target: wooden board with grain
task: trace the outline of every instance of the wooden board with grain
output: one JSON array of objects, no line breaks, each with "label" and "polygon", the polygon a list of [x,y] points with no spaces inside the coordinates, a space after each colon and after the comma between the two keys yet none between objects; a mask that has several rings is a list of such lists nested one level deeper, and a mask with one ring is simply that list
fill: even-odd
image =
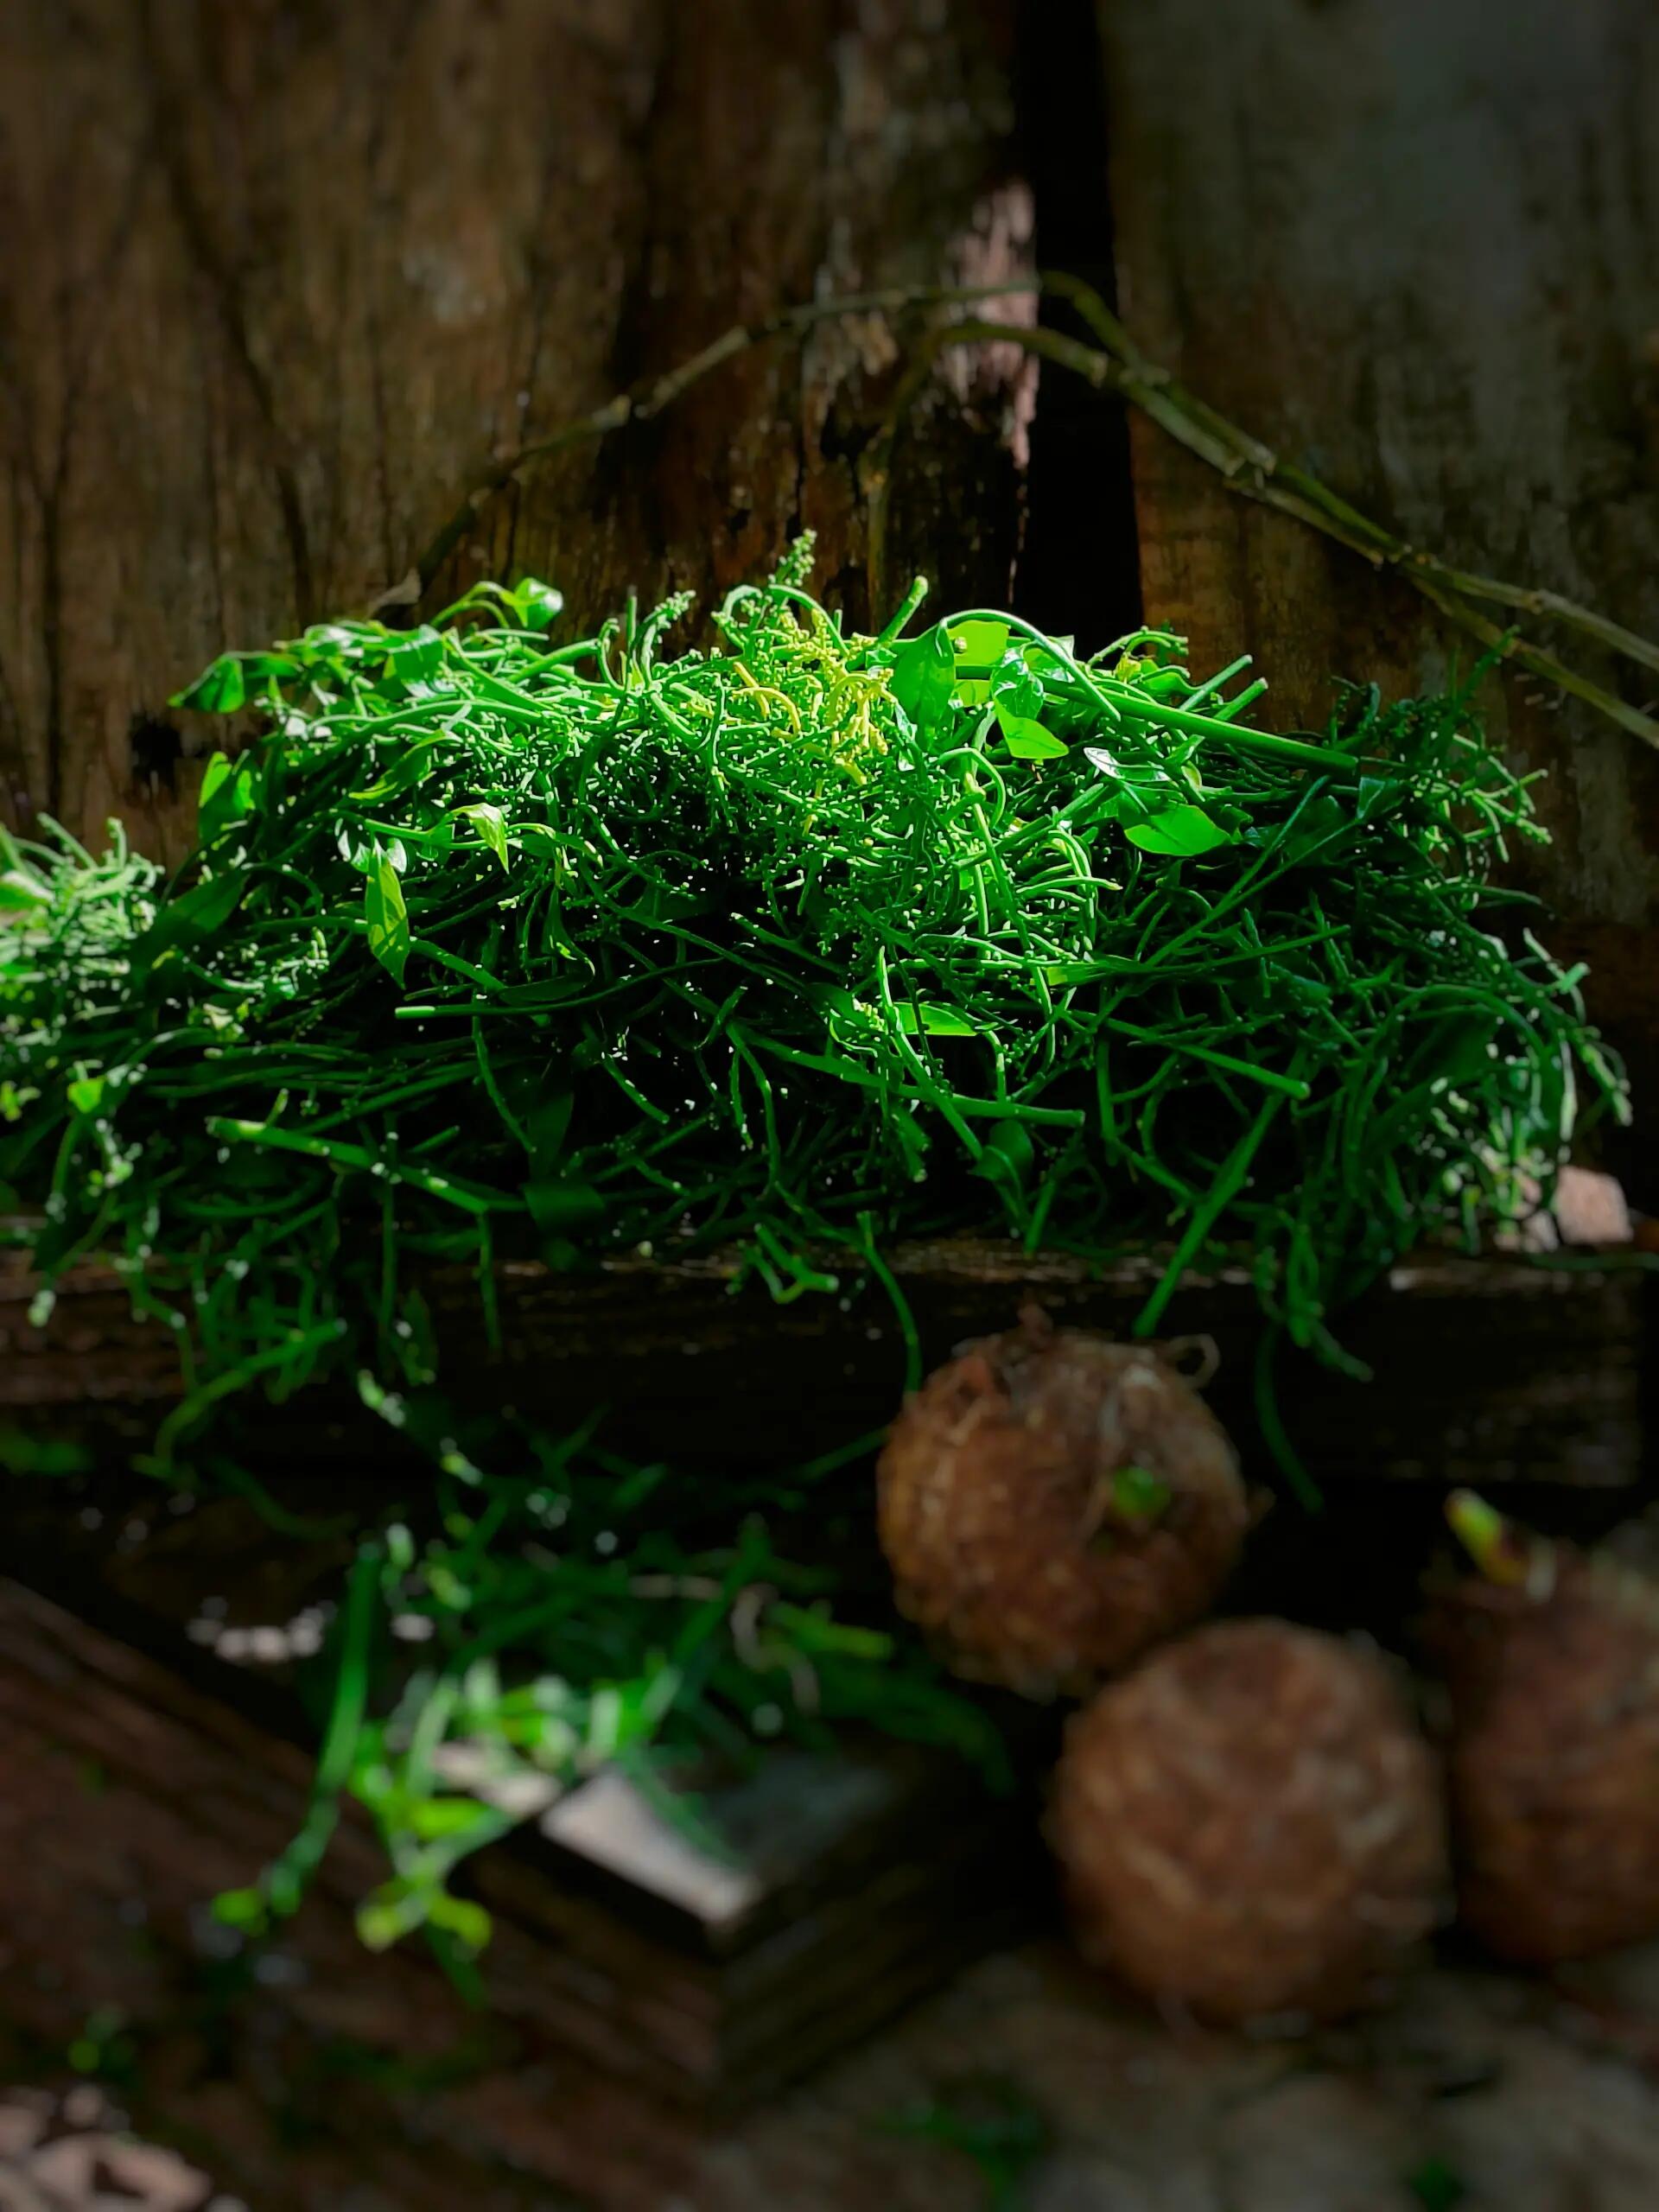
[{"label": "wooden board with grain", "polygon": [[[0,813],[27,824],[42,810],[93,836],[113,812],[168,860],[188,846],[200,756],[219,733],[166,702],[213,654],[365,607],[390,589],[404,613],[429,613],[482,575],[550,575],[582,623],[685,585],[715,596],[814,527],[833,595],[857,616],[922,567],[966,604],[1005,592],[1018,533],[1018,459],[1033,378],[1024,359],[993,346],[931,378],[889,482],[880,427],[902,365],[885,323],[861,318],[734,359],[659,421],[522,471],[493,498],[465,504],[507,456],[779,306],[870,286],[1000,281],[1029,269],[1031,202],[1017,168],[1008,68],[1014,0],[868,0],[761,7],[743,0],[468,0],[182,9],[142,0],[92,0],[73,8],[13,6],[0,19]],[[466,524],[416,608],[402,586],[457,513]]]},{"label": "wooden board with grain", "polygon": [[[903,1393],[904,1346],[892,1306],[867,1282],[779,1306],[753,1281],[734,1293],[734,1258],[719,1254],[684,1262],[624,1258],[576,1274],[511,1262],[496,1270],[501,1342],[488,1343],[475,1278],[461,1268],[423,1281],[443,1350],[446,1384],[571,1427],[601,1404],[612,1409],[607,1434],[639,1454],[776,1470],[883,1426]],[[1274,1369],[1286,1423],[1300,1451],[1331,1485],[1378,1480],[1620,1489],[1638,1480],[1648,1454],[1644,1360],[1651,1312],[1647,1274],[1624,1254],[1563,1253],[1556,1263],[1428,1251],[1405,1260],[1341,1321],[1341,1339],[1372,1372],[1368,1382],[1290,1353]],[[33,1285],[20,1253],[0,1253],[0,1419],[66,1432],[139,1436],[181,1393],[177,1355],[164,1330],[133,1322],[125,1289],[111,1272],[92,1265],[73,1271],[43,1328],[29,1319]],[[1060,1254],[1029,1255],[1013,1243],[958,1238],[899,1247],[891,1257],[930,1364],[965,1338],[1008,1326],[1033,1299],[1059,1319],[1120,1334],[1128,1330],[1162,1268],[1152,1255],[1097,1269]],[[1246,1268],[1191,1276],[1168,1309],[1168,1333],[1212,1337],[1220,1357],[1211,1395],[1261,1476],[1270,1472],[1255,1427],[1255,1360],[1264,1326]],[[333,1402],[302,1395],[267,1431],[323,1452]]]},{"label": "wooden board with grain", "polygon": [[[469,1881],[495,1922],[483,1967],[490,2007],[485,2081],[461,2080],[438,2129],[464,2140],[470,2101],[498,2116],[476,2130],[484,2148],[542,2125],[533,2078],[564,2079],[575,2094],[546,2158],[561,2179],[586,2162],[613,2177],[683,2150],[700,2132],[862,2037],[968,1960],[1024,1930],[1041,1895],[1035,1819],[1023,1797],[989,1798],[970,1769],[889,1743],[823,1754],[786,1751],[698,1796],[698,1816],[722,1841],[718,1852],[693,1844],[618,1775],[574,1788],[474,1865]],[[163,1658],[152,1616],[143,1649],[22,1585],[0,1578],[0,1836],[6,1843],[4,1939],[10,1955],[7,2031],[68,2040],[90,1993],[133,2017],[165,2022],[167,2004],[239,1952],[207,1910],[217,1891],[239,1885],[286,1844],[303,1817],[308,1758],[294,1738],[304,1726],[285,1691],[182,1645]],[[254,1980],[281,1993],[295,2029],[346,2036],[385,2068],[432,2066],[480,2038],[418,1942],[376,1959],[358,1950],[352,1911],[385,1874],[365,1823],[347,1818],[294,1926],[283,1930]],[[149,1940],[99,1967],[80,1950],[125,1918]],[[62,1865],[43,1842],[54,1828],[66,1840]],[[639,2139],[616,2133],[626,2111]]]},{"label": "wooden board with grain", "polygon": [[[1498,14],[1484,0],[1257,0],[1227,10],[1224,35],[1210,0],[1098,0],[1108,93],[1118,301],[1139,343],[1205,398],[1402,536],[1471,569],[1567,594],[1649,638],[1659,632],[1659,15],[1616,0],[1518,0]],[[1189,634],[1204,667],[1254,652],[1275,728],[1322,722],[1336,677],[1378,682],[1389,695],[1435,685],[1479,650],[1403,583],[1289,519],[1231,495],[1219,479],[1139,418],[1130,425],[1144,601],[1149,615]],[[1489,724],[1520,764],[1551,771],[1540,802],[1556,842],[1519,862],[1559,915],[1550,941],[1591,963],[1590,1001],[1631,1058],[1640,1099],[1659,1085],[1659,1016],[1651,982],[1659,895],[1659,760],[1637,741],[1531,679],[1488,686]],[[1637,704],[1652,702],[1656,678],[1573,645],[1573,656]],[[1633,1145],[1623,1165],[1640,1202],[1653,1185],[1649,1147]]]},{"label": "wooden board with grain", "polygon": [[[698,2130],[695,2113],[641,2097],[637,2083],[591,2063],[547,2023],[562,1983],[582,1974],[580,1945],[501,1913],[492,1952],[489,2015],[474,2013],[416,1945],[367,1958],[353,1928],[353,1905],[383,1871],[367,1830],[349,1819],[336,1835],[303,1911],[254,1972],[210,1917],[208,1901],[290,1837],[306,1808],[309,1761],[301,1751],[195,1684],[17,1586],[0,1580],[0,1853],[6,1867],[0,1942],[6,1979],[0,2056],[10,2070],[45,2071],[100,2016],[143,2057],[144,2094],[171,2113],[189,2148],[207,2146],[223,2182],[255,2203],[344,2204],[365,2171],[408,2212],[448,2212],[456,2204],[545,2206],[550,2182],[605,2206],[655,2207],[683,2175]],[[670,1973],[661,1975],[664,2012],[706,2044],[697,1998]],[[602,2024],[616,1974],[588,1969],[586,2017]]]}]

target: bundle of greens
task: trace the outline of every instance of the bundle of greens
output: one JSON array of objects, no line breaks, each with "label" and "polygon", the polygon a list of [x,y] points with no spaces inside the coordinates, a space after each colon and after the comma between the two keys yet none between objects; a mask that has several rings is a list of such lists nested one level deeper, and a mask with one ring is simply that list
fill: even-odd
[{"label": "bundle of greens", "polygon": [[200,1373],[294,1379],[346,1325],[371,1365],[397,1370],[410,1261],[518,1244],[564,1264],[605,1248],[741,1243],[779,1296],[817,1287],[824,1247],[875,1259],[882,1237],[1001,1220],[1020,1238],[1091,1252],[1172,1237],[1178,1248],[1147,1319],[1159,1318],[1185,1262],[1247,1245],[1263,1300],[1299,1343],[1330,1347],[1326,1316],[1423,1231],[1535,1205],[1573,1132],[1576,1065],[1603,1099],[1619,1091],[1566,976],[1524,932],[1516,950],[1497,931],[1517,900],[1487,880],[1507,838],[1539,836],[1526,794],[1452,697],[1393,707],[1353,694],[1324,742],[1269,736],[1243,720],[1258,690],[1189,679],[1173,638],[1145,631],[1087,663],[1010,616],[956,617],[911,640],[851,639],[799,587],[802,559],[720,610],[720,650],[660,658],[683,601],[560,648],[543,634],[558,601],[542,586],[475,591],[430,628],[334,624],[283,648],[219,661],[185,703],[259,709],[268,728],[250,752],[209,764],[197,855],[172,880],[125,852],[13,850],[7,868],[2,1175],[46,1214],[34,1251],[45,1278],[94,1247],[126,1262],[137,1295],[168,1313]]},{"label": "bundle of greens", "polygon": [[[1161,1246],[1169,1263],[1141,1319],[1155,1330],[1189,1265],[1245,1253],[1265,1309],[1293,1342],[1339,1360],[1331,1317],[1414,1240],[1529,1211],[1567,1151],[1581,1090],[1622,1111],[1623,1089],[1564,974],[1527,932],[1522,900],[1489,880],[1510,840],[1540,837],[1526,789],[1480,738],[1465,694],[1394,705],[1352,690],[1317,741],[1256,729],[1243,663],[1197,682],[1173,636],[1147,629],[1087,659],[1012,615],[970,611],[906,638],[920,588],[878,638],[851,635],[804,591],[805,545],[767,583],[729,594],[708,649],[664,653],[683,600],[557,645],[556,593],[482,586],[422,628],[334,623],[270,652],[224,656],[180,703],[257,717],[254,742],[207,770],[196,854],[170,879],[116,842],[95,859],[64,836],[0,854],[0,1162],[46,1287],[80,1255],[108,1254],[179,1339],[191,1390],[160,1440],[165,1464],[208,1410],[253,1384],[280,1395],[334,1363],[395,1391],[430,1379],[420,1275],[435,1260],[472,1259],[487,1304],[494,1260],[511,1250],[571,1268],[618,1248],[673,1254],[729,1245],[780,1300],[892,1278],[882,1254],[895,1237],[986,1227],[1094,1256]],[[631,1630],[584,1677],[649,1682],[666,1642],[636,1605]],[[539,1547],[550,1621],[582,1611],[573,1554]],[[519,1589],[452,1649],[511,1644]],[[640,1567],[729,1596],[726,1566]],[[491,1520],[492,1556],[524,1557],[518,1507]]]}]

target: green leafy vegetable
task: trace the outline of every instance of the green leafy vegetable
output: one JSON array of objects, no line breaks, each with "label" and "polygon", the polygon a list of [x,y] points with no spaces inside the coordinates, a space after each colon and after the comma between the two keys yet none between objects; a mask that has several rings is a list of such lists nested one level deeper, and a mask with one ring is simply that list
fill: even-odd
[{"label": "green leafy vegetable", "polygon": [[441,634],[429,626],[423,625],[410,632],[397,635],[388,646],[385,661],[385,676],[406,683],[424,680],[435,673],[443,658],[443,642]]},{"label": "green leafy vegetable", "polygon": [[946,626],[949,642],[955,657],[955,664],[959,673],[987,671],[998,665],[1007,648],[1010,626],[1005,622],[972,619]]},{"label": "green leafy vegetable", "polygon": [[505,816],[500,807],[487,802],[476,802],[454,809],[455,817],[472,823],[483,842],[496,856],[504,870],[510,870],[511,865],[507,842]]},{"label": "green leafy vegetable", "polygon": [[525,629],[539,632],[550,628],[563,607],[563,596],[557,589],[534,579],[526,579],[505,596]]},{"label": "green leafy vegetable", "polygon": [[921,732],[926,734],[938,728],[950,709],[957,677],[956,660],[944,625],[936,625],[902,649],[893,664],[890,692]]},{"label": "green leafy vegetable", "polygon": [[0,874],[0,911],[19,912],[50,905],[50,893],[36,875],[21,868],[9,868]]},{"label": "green leafy vegetable", "polygon": [[253,804],[253,776],[246,762],[234,762],[220,753],[213,754],[205,772],[198,801],[198,842],[205,847],[214,843],[220,836],[246,817]]},{"label": "green leafy vegetable", "polygon": [[[1084,659],[1011,613],[969,609],[907,640],[852,635],[804,591],[804,550],[768,583],[732,592],[695,648],[664,649],[683,601],[550,650],[556,592],[480,586],[423,630],[323,624],[270,655],[223,656],[182,701],[254,709],[260,734],[204,777],[200,850],[171,877],[114,842],[94,858],[62,836],[0,846],[0,1180],[35,1211],[32,1255],[45,1281],[86,1250],[105,1250],[187,1350],[194,1389],[157,1439],[161,1465],[189,1454],[244,1392],[290,1392],[326,1366],[365,1372],[385,1408],[429,1387],[425,1270],[531,1256],[561,1266],[639,1247],[676,1256],[724,1246],[780,1300],[878,1287],[917,1345],[887,1253],[896,1238],[990,1229],[1100,1260],[1131,1243],[1166,1256],[1141,1326],[1160,1325],[1189,1265],[1241,1258],[1271,1321],[1294,1343],[1339,1360],[1340,1309],[1421,1236],[1477,1235],[1536,1205],[1586,1108],[1624,1111],[1623,1079],[1493,863],[1541,834],[1526,787],[1480,736],[1465,694],[1396,703],[1350,694],[1323,738],[1281,735],[1250,721],[1257,694],[1189,677],[1177,639],[1146,631]],[[446,1743],[550,1776],[785,1723],[813,1680],[823,1707],[955,1741],[969,1724],[912,1656],[831,1617],[754,1514],[790,1510],[784,1489],[687,1480],[539,1438],[493,1459],[455,1418],[436,1431],[423,1485],[363,1529],[340,1626],[315,1815],[289,1859],[225,1909],[248,1925],[296,1897],[344,1790],[370,1805],[392,1864],[363,1922],[376,1943],[423,1925],[460,1956],[486,1933],[448,1878],[505,1816],[490,1794],[448,1783],[429,1754]],[[389,1691],[370,1664],[378,1622],[403,1612],[429,1623],[432,1656]],[[1156,1495],[1122,1470],[1117,1510],[1156,1511]]]}]

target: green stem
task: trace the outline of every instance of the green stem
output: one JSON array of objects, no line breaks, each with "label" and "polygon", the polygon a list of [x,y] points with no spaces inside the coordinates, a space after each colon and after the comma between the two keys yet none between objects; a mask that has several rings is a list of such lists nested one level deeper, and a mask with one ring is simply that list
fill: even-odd
[{"label": "green stem", "polygon": [[1286,1100],[1282,1092],[1274,1091],[1265,1100],[1250,1125],[1236,1145],[1201,1204],[1193,1213],[1165,1273],[1134,1324],[1132,1334],[1143,1338],[1154,1334],[1189,1264],[1203,1247],[1218,1217],[1243,1184],[1251,1162]]}]

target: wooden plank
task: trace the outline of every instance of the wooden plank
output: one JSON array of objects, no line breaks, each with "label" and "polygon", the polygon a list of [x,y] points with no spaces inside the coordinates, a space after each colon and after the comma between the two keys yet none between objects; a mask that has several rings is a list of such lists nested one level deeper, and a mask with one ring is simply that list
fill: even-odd
[{"label": "wooden plank", "polygon": [[[424,1285],[443,1345],[447,1388],[483,1390],[543,1417],[573,1422],[607,1403],[618,1442],[648,1454],[779,1468],[886,1423],[902,1393],[903,1348],[891,1308],[868,1285],[779,1307],[756,1285],[732,1294],[736,1260],[720,1255],[680,1263],[623,1258],[576,1275],[511,1262],[497,1271],[502,1344],[486,1341],[475,1281],[464,1269],[435,1275]],[[1641,1373],[1651,1305],[1640,1269],[1578,1252],[1563,1266],[1432,1251],[1406,1260],[1342,1321],[1343,1338],[1375,1377],[1360,1382],[1301,1357],[1285,1360],[1278,1383],[1286,1420],[1300,1449],[1328,1483],[1397,1480],[1617,1487],[1638,1479],[1647,1421]],[[133,1325],[121,1284],[105,1269],[77,1269],[43,1329],[27,1318],[32,1287],[20,1254],[0,1255],[0,1416],[85,1430],[107,1420],[134,1435],[180,1390],[176,1359],[164,1332]],[[1096,1270],[1060,1254],[1029,1255],[1010,1243],[960,1239],[899,1247],[891,1257],[930,1361],[968,1337],[1008,1325],[1028,1298],[1080,1325],[1126,1332],[1161,1269],[1151,1255]],[[1211,1396],[1259,1475],[1270,1473],[1255,1427],[1255,1360],[1263,1324],[1243,1268],[1190,1277],[1168,1312],[1169,1332],[1211,1335],[1222,1356]],[[331,1402],[311,1395],[267,1428],[324,1452]]]},{"label": "wooden plank", "polygon": [[[523,2101],[528,2123],[539,2101],[514,2081],[556,2058],[595,2101],[566,2111],[551,2174],[569,2180],[589,2164],[609,2185],[665,2150],[678,2158],[703,2126],[772,2092],[1029,1921],[1037,1825],[1027,1804],[988,1802],[966,1770],[891,1744],[836,1756],[785,1754],[750,1783],[708,1793],[698,1810],[728,1840],[728,1859],[702,1857],[616,1778],[582,1788],[476,1864],[476,1887],[497,1922],[483,1964],[490,2003],[491,2101]],[[235,1954],[204,1910],[215,1891],[240,1883],[285,1844],[303,1815],[309,1763],[287,1737],[249,1718],[230,1668],[190,1679],[14,1582],[0,1580],[0,1735],[9,1780],[0,1823],[5,1846],[10,2026],[67,2042],[98,1978],[79,1953],[130,1902],[152,1935],[150,1949],[109,1968],[100,2001],[161,2020],[196,1962]],[[464,2040],[467,2018],[418,1943],[372,1959],[357,1945],[351,1910],[384,1872],[364,1822],[346,1820],[297,1920],[281,1935],[257,1976],[308,2033],[340,2032],[410,2069]],[[80,1843],[60,1879],[40,1863],[48,1820],[73,1828],[75,1790],[95,1792],[110,1850]],[[469,2094],[465,2086],[437,2130],[464,2140]],[[641,2142],[612,2140],[623,2109]]]},{"label": "wooden plank", "polygon": [[[1659,442],[1654,435],[1659,295],[1659,15],[1613,0],[1515,0],[1497,22],[1485,0],[1260,0],[1230,12],[1223,37],[1209,0],[1098,0],[1107,77],[1118,297],[1138,341],[1208,400],[1402,535],[1474,569],[1569,594],[1649,637],[1659,634]],[[1198,665],[1218,665],[1248,648],[1273,684],[1268,707],[1285,726],[1322,721],[1334,677],[1376,681],[1390,694],[1443,683],[1451,653],[1472,654],[1413,591],[1287,518],[1232,497],[1212,474],[1140,419],[1130,435],[1147,615],[1190,634]],[[1592,963],[1591,1004],[1631,1058],[1641,1098],[1659,1088],[1659,1018],[1651,986],[1659,894],[1659,759],[1592,714],[1529,682],[1506,681],[1489,691],[1491,725],[1518,762],[1551,770],[1541,799],[1556,843],[1520,866],[1560,913],[1551,940]],[[1639,703],[1652,698],[1652,675],[1599,663],[1586,665]],[[1655,1189],[1649,1148],[1635,1143],[1620,1162],[1639,1203]]]}]

